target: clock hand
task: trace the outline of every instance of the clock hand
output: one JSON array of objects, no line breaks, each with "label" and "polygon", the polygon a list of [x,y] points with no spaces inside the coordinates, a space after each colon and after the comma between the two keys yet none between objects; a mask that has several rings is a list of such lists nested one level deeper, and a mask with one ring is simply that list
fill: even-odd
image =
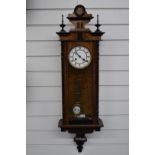
[{"label": "clock hand", "polygon": [[83,58],[82,59],[83,61],[87,62],[89,61]]},{"label": "clock hand", "polygon": [[76,50],[75,54],[80,58],[82,57],[77,53],[77,52]]},{"label": "clock hand", "polygon": [[76,50],[75,54],[84,61],[87,62],[89,61],[85,59],[80,56],[77,52]]}]

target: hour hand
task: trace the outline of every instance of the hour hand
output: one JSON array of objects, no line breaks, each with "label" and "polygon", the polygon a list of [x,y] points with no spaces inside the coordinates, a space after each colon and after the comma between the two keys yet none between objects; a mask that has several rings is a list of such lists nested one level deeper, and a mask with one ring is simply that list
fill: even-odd
[{"label": "hour hand", "polygon": [[83,61],[87,62],[89,61],[83,58],[82,59]]}]

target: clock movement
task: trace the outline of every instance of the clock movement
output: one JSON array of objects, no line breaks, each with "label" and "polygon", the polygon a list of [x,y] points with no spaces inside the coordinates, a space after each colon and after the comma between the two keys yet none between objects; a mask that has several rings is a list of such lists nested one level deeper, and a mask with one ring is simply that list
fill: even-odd
[{"label": "clock movement", "polygon": [[61,50],[62,88],[62,119],[60,119],[58,125],[61,129],[61,131],[67,131],[70,133],[75,133],[74,141],[76,142],[78,151],[81,152],[83,148],[83,144],[87,141],[85,134],[87,133],[91,133],[94,131],[100,131],[100,128],[103,127],[103,123],[101,119],[100,119],[98,115],[99,111],[99,42],[104,32],[100,31],[99,27],[100,27],[99,21],[99,17],[97,14],[97,20],[96,29],[93,33],[89,28],[86,28],[86,24],[88,24],[93,17],[92,14],[88,14],[84,6],[80,5],[77,5],[74,10],[72,14],[69,14],[67,18],[71,22],[74,27],[68,32],[64,30],[65,25],[63,19],[63,14],[62,17],[62,24],[60,24],[62,29],[56,33],[59,35],[61,43]]}]

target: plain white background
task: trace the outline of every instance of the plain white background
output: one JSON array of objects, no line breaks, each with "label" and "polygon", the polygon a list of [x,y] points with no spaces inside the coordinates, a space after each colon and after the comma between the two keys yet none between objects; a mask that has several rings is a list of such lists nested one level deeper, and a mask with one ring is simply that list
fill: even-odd
[{"label": "plain white background", "polygon": [[[9,155],[11,154],[22,155],[26,154],[26,118],[26,103],[26,55],[25,41],[26,37],[26,1],[17,0],[11,1],[1,1],[0,24],[0,98],[0,155]],[[138,1],[130,0],[130,155],[135,155],[139,154],[144,155],[148,154],[153,155],[155,154],[154,144],[155,134],[155,127],[154,122],[155,114],[154,110],[155,98],[154,99],[155,75],[154,71],[155,69],[155,53],[154,38],[155,32],[154,13],[155,15],[153,0],[143,1],[145,0]]]}]

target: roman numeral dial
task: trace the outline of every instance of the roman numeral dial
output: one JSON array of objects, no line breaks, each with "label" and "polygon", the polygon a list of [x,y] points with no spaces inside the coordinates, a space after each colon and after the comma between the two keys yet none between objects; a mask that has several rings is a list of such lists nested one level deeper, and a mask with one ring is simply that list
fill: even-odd
[{"label": "roman numeral dial", "polygon": [[75,47],[70,51],[68,56],[69,62],[71,66],[77,69],[82,69],[88,67],[91,62],[92,58],[89,50],[86,48],[82,46],[79,46]]}]

